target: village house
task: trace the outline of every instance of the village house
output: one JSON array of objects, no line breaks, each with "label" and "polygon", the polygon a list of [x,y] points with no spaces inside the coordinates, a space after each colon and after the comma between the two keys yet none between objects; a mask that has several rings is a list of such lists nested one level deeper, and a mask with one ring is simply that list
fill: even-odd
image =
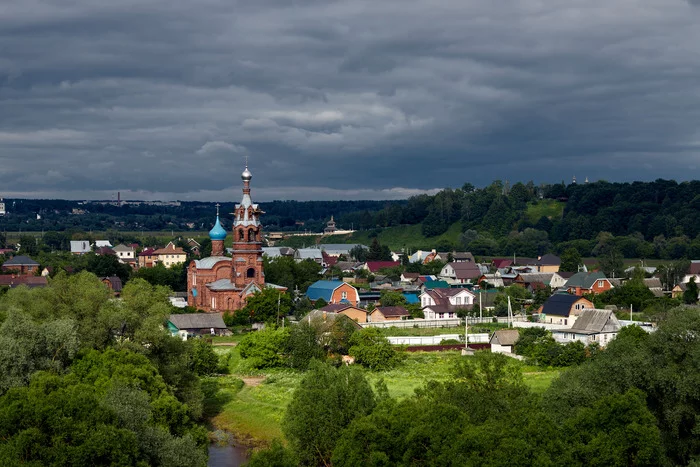
[{"label": "village house", "polygon": [[561,264],[561,260],[558,256],[551,254],[546,254],[541,256],[532,264],[528,264],[528,266],[535,266],[537,272],[544,273],[554,273],[558,272]]},{"label": "village house", "polygon": [[321,311],[336,313],[344,315],[358,323],[367,323],[367,311],[361,308],[355,306],[339,303],[341,304],[330,304],[320,308]]},{"label": "village house", "polygon": [[138,254],[137,261],[138,259],[138,267],[145,267],[149,268],[155,266],[157,259],[157,255],[154,255],[155,249],[151,248],[146,248]]},{"label": "village house", "polygon": [[313,302],[321,298],[328,304],[348,304],[357,307],[360,301],[358,292],[356,288],[342,281],[319,280],[307,288],[306,296]]},{"label": "village house", "polygon": [[39,263],[26,256],[20,255],[14,257],[2,264],[2,271],[8,273],[14,273],[18,275],[24,275],[24,276],[37,274],[36,273],[39,267]]},{"label": "village house", "polygon": [[592,293],[595,294],[599,294],[614,288],[603,272],[578,272],[568,279],[564,287],[570,294],[581,296]]},{"label": "village house", "polygon": [[101,248],[105,247],[112,248],[113,246],[110,242],[109,240],[96,240],[94,246],[97,248]]},{"label": "village house", "polygon": [[616,337],[622,326],[612,310],[584,309],[569,329],[552,330],[552,334],[555,340],[560,343],[564,343],[580,341],[587,345],[595,342],[604,348],[608,343]]},{"label": "village house", "polygon": [[400,277],[400,282],[407,284],[412,284],[417,282],[420,275],[421,274],[417,273],[403,272]]},{"label": "village house", "polygon": [[367,246],[360,244],[322,244],[318,245],[320,249],[325,252],[329,256],[337,258],[342,255],[346,257],[349,261],[351,258],[350,251],[357,247],[368,250]]},{"label": "village house", "polygon": [[692,260],[690,264],[689,268],[687,272],[684,276],[681,282],[684,283],[688,283],[694,276],[696,284],[700,284],[700,260]]},{"label": "village house", "polygon": [[187,256],[183,249],[175,246],[174,242],[169,242],[164,248],[156,250],[152,254],[157,257],[156,263],[163,264],[167,268],[186,262]]},{"label": "village house", "polygon": [[299,248],[294,253],[294,260],[298,262],[306,260],[311,260],[315,262],[323,267],[329,267],[324,261],[324,256],[322,250],[318,248]]},{"label": "village house", "polygon": [[106,285],[109,290],[116,296],[119,296],[121,292],[123,287],[121,279],[117,276],[111,276],[105,277],[100,278],[101,282]]},{"label": "village house", "polygon": [[10,289],[21,286],[26,286],[30,288],[40,287],[44,287],[48,285],[48,281],[46,276],[17,275],[7,274],[9,275],[0,275],[0,286],[4,286],[10,288]]},{"label": "village house", "polygon": [[474,282],[481,287],[482,282],[485,282],[489,288],[490,287],[497,288],[504,287],[504,282],[500,274],[501,273],[496,273],[492,274],[488,273],[487,274],[483,274]]},{"label": "village house", "polygon": [[77,255],[82,255],[88,253],[92,251],[92,247],[89,241],[85,240],[81,240],[79,241],[70,241],[70,245],[71,253]]},{"label": "village house", "polygon": [[492,353],[505,353],[514,354],[514,346],[519,338],[519,331],[516,329],[502,329],[494,332],[489,341],[490,347]]},{"label": "village house", "polygon": [[398,321],[406,319],[411,315],[404,307],[398,306],[389,306],[387,307],[378,307],[371,311],[369,315],[369,321],[373,322]]},{"label": "village house", "polygon": [[452,284],[460,284],[475,283],[478,278],[482,275],[482,273],[477,264],[472,262],[453,262],[445,265],[442,269],[439,275],[440,279]]},{"label": "village house", "polygon": [[425,319],[447,319],[457,317],[457,312],[461,309],[472,309],[476,295],[466,289],[450,288],[435,288],[433,289],[425,289],[423,293],[419,296],[422,309],[424,313]]},{"label": "village house", "polygon": [[267,258],[273,259],[283,257],[294,257],[295,250],[290,247],[262,247],[263,255],[269,257]]},{"label": "village house", "polygon": [[195,336],[229,335],[230,333],[223,320],[221,313],[194,313],[190,314],[171,314],[167,323],[168,330],[174,335],[179,335],[186,341],[188,337]]},{"label": "village house", "polygon": [[594,304],[589,300],[579,296],[566,293],[558,293],[549,297],[538,311],[540,315],[540,321],[545,323],[569,326],[573,325],[579,315],[586,309],[595,309]]}]

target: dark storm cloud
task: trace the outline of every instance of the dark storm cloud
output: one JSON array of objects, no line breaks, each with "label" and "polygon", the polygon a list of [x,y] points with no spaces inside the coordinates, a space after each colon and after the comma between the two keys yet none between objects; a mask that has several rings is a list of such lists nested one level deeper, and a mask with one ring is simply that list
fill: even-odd
[{"label": "dark storm cloud", "polygon": [[0,177],[4,196],[108,197],[116,190],[140,198],[223,199],[238,196],[242,163],[249,156],[257,198],[399,198],[427,190],[471,182],[482,186],[494,179],[556,181],[573,176],[617,180],[666,178],[697,178],[700,141],[700,13],[697,0],[670,2],[663,0],[527,0],[312,1],[229,2],[222,0],[60,1],[14,0],[3,3],[0,27]]}]

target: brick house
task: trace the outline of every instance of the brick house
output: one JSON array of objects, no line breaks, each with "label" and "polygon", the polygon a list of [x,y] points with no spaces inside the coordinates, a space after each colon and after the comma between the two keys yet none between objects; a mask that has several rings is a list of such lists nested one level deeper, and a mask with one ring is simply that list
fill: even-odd
[{"label": "brick house", "polygon": [[7,261],[2,266],[2,270],[5,272],[13,272],[18,275],[34,275],[37,271],[39,267],[39,263],[26,256],[18,255]]},{"label": "brick house", "polygon": [[356,307],[359,305],[359,293],[355,287],[342,281],[319,280],[310,286],[307,290],[306,295],[310,300],[314,302],[322,297],[328,304],[349,304]]},{"label": "brick house", "polygon": [[355,306],[344,304],[329,304],[319,309],[322,311],[332,313],[336,313],[344,315],[358,323],[363,323],[367,322],[368,315],[366,310],[359,308]]},{"label": "brick house", "polygon": [[370,313],[369,318],[370,322],[398,321],[401,320],[406,319],[411,315],[404,307],[398,306],[389,306],[387,307],[377,307]]},{"label": "brick house", "polygon": [[591,293],[596,294],[602,293],[613,288],[612,283],[608,280],[603,272],[578,272],[568,279],[564,287],[567,291],[569,293],[580,296]]}]

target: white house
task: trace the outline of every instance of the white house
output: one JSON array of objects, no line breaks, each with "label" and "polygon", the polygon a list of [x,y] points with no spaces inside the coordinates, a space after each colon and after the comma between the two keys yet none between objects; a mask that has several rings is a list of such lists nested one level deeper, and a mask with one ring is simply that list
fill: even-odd
[{"label": "white house", "polygon": [[483,274],[476,263],[470,262],[453,262],[445,265],[442,269],[439,275],[439,278],[453,284],[464,284],[474,282]]},{"label": "white house", "polygon": [[602,347],[605,347],[611,340],[615,338],[622,326],[611,310],[585,309],[578,317],[572,326],[568,329],[552,330],[552,335],[557,342],[564,343],[580,341],[586,345],[596,342]]},{"label": "white house", "polygon": [[419,297],[422,309],[424,313],[425,319],[447,319],[457,317],[457,312],[461,309],[471,309],[474,303],[475,295],[467,289],[447,288],[437,288],[435,289],[426,289]]},{"label": "white house", "polygon": [[127,246],[123,244],[119,244],[112,249],[116,253],[117,258],[123,262],[126,260],[135,260],[135,251],[133,247]]},{"label": "white house", "polygon": [[101,248],[105,247],[112,248],[112,246],[109,240],[96,240],[95,243],[95,247],[97,248]]}]

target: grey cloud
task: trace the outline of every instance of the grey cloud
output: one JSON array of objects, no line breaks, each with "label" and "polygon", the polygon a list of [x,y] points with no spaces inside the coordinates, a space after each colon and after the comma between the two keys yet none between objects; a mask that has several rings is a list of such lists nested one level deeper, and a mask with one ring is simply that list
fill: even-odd
[{"label": "grey cloud", "polygon": [[490,0],[344,1],[247,2],[160,0],[117,2],[80,0],[71,2],[28,0],[4,6],[0,35],[0,134],[0,182],[8,194],[36,190],[56,196],[120,190],[149,197],[208,198],[238,196],[237,179],[245,155],[249,155],[256,193],[263,197],[391,197],[463,183],[487,184],[493,179],[557,181],[574,175],[608,179],[697,178],[700,106],[700,31],[696,9],[684,2],[649,0],[633,11],[622,0],[521,1]]}]

